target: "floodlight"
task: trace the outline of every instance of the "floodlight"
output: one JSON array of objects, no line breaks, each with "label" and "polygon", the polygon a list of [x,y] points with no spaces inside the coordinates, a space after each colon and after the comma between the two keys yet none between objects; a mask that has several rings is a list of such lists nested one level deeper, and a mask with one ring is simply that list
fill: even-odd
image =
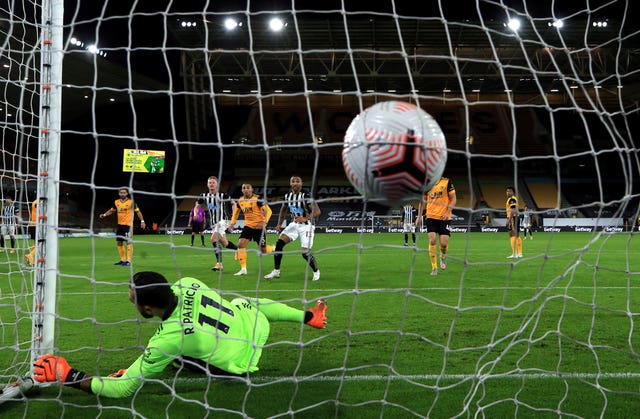
[{"label": "floodlight", "polygon": [[269,27],[272,31],[277,32],[281,31],[284,27],[285,25],[281,18],[277,18],[279,17],[275,17],[269,20]]},{"label": "floodlight", "polygon": [[224,26],[228,31],[233,30],[237,28],[239,26],[238,21],[232,18],[226,18],[224,22]]},{"label": "floodlight", "polygon": [[559,19],[552,21],[551,25],[559,29],[563,27],[564,25],[564,24],[563,20]]},{"label": "floodlight", "polygon": [[518,31],[520,28],[521,27],[521,23],[519,19],[517,19],[513,18],[512,20],[511,18],[507,24],[507,26],[513,31]]}]

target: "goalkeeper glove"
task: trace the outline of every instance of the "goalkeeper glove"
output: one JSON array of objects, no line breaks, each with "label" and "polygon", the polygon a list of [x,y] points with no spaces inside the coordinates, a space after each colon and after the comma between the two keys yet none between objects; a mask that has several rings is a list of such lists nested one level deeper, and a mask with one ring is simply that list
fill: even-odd
[{"label": "goalkeeper glove", "polygon": [[74,369],[72,369],[64,357],[46,354],[39,357],[34,364],[34,379],[39,382],[60,382],[65,385],[68,385],[72,387],[80,388],[80,384],[86,375],[84,372]]}]

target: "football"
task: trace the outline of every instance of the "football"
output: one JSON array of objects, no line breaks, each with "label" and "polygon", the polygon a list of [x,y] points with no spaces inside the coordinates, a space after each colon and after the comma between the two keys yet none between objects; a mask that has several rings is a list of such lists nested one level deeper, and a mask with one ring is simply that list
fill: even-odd
[{"label": "football", "polygon": [[352,184],[364,198],[391,204],[421,198],[443,174],[447,159],[447,149],[445,136],[434,118],[414,104],[398,101],[388,101],[378,103],[366,109],[354,118],[346,131],[342,156],[345,173]]}]

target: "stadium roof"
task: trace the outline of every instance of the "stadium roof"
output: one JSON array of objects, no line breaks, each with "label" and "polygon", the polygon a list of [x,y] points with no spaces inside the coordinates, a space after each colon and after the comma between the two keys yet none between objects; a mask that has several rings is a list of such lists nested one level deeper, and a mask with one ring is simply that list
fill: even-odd
[{"label": "stadium roof", "polygon": [[[258,15],[245,20],[244,25],[233,31],[224,29],[219,16],[197,20],[190,15],[169,23],[169,31],[184,55],[182,72],[193,86],[212,86],[215,93],[247,94],[260,90],[261,94],[305,92],[365,92],[430,95],[473,93],[498,94],[506,98],[506,93],[545,96],[555,91],[599,99],[606,103],[630,105],[638,101],[640,76],[635,69],[640,68],[639,33],[621,26],[622,21],[608,19],[606,28],[592,26],[593,21],[582,16],[571,19],[561,29],[551,25],[552,19],[527,20],[517,33],[505,26],[506,20],[444,20],[440,18],[395,18],[389,15],[357,14],[343,17],[337,13],[319,14],[301,12],[277,14],[289,23],[282,32],[276,34],[269,30],[265,20],[273,15]],[[193,27],[182,25],[186,21],[199,23]]]}]

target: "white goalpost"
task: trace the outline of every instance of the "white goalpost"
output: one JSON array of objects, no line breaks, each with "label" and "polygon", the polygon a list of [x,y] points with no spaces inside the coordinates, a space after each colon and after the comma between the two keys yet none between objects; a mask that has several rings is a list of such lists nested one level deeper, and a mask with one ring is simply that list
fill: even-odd
[{"label": "white goalpost", "polygon": [[[421,4],[402,0],[375,3],[328,0],[321,5],[303,0],[230,2],[10,0],[0,4],[0,203],[4,247],[0,251],[0,416],[279,417],[380,417],[633,416],[640,408],[639,328],[640,172],[638,137],[640,133],[640,31],[629,0],[557,2],[483,0]],[[120,400],[33,381],[33,364],[43,353],[61,356],[89,376],[106,377],[148,353],[147,343],[163,326],[160,318],[144,318],[128,297],[133,274],[142,271],[159,271],[172,283],[185,276],[199,279],[225,298],[268,298],[305,311],[324,298],[329,306],[327,329],[317,331],[292,323],[272,323],[257,373],[222,378],[211,372],[199,374],[176,362]],[[345,176],[342,158],[344,133],[354,117],[373,104],[390,100],[410,103],[431,114],[446,136],[448,160],[444,173],[457,192],[448,246],[428,242],[423,214],[412,246],[404,245],[401,210],[361,196]],[[274,212],[265,229],[268,245],[282,252],[281,261],[248,239],[245,275],[233,275],[246,257],[229,247],[212,245],[211,224],[198,231],[193,213],[203,204],[209,217],[217,203],[205,200],[211,178],[236,202],[249,186]],[[294,174],[321,209],[309,249],[301,248],[301,239],[282,242],[276,223],[289,191]],[[532,232],[520,242],[522,258],[514,258],[519,240],[508,237],[505,188],[513,187],[520,211],[531,217]],[[124,234],[117,203],[124,189],[140,211]],[[234,245],[249,214],[238,212],[236,228],[225,234]],[[280,277],[264,279],[281,262]],[[323,276],[313,279],[316,261]]]}]

